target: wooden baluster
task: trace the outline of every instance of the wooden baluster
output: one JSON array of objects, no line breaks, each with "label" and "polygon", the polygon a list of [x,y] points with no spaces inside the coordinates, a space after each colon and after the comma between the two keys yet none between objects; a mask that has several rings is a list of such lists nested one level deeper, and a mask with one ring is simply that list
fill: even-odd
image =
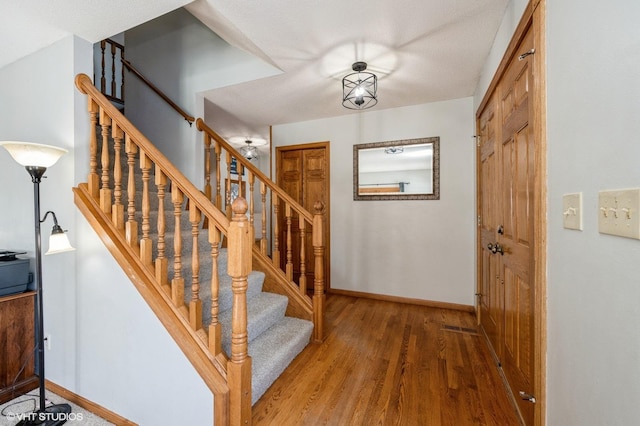
[{"label": "wooden baluster", "polygon": [[272,258],[272,262],[277,268],[281,268],[280,261],[280,247],[279,249],[280,234],[279,223],[280,225],[279,214],[279,198],[276,194],[272,192],[273,197],[274,199],[273,203],[274,209],[274,218],[273,222],[274,228],[274,244]]},{"label": "wooden baluster", "polygon": [[112,127],[112,135],[114,142],[114,203],[112,207],[112,221],[115,227],[123,232],[125,226],[124,223],[124,206],[122,203],[122,167],[121,158],[122,144],[124,133],[117,124]]},{"label": "wooden baluster", "polygon": [[[248,176],[249,196],[248,200],[249,204],[249,221],[253,232],[252,235],[255,240],[255,233],[254,210],[255,209],[254,202],[254,191],[255,177],[253,173],[249,171]],[[242,182],[239,182],[239,192],[242,193]]]},{"label": "wooden baluster", "polygon": [[157,246],[157,256],[155,261],[156,273],[156,279],[162,288],[168,284],[168,260],[165,255],[166,244],[165,241],[165,232],[166,228],[165,221],[165,210],[164,205],[166,192],[167,178],[158,165],[155,166],[155,182],[158,192],[158,210],[157,229],[158,233]]},{"label": "wooden baluster", "polygon": [[174,207],[174,218],[175,222],[174,229],[174,276],[171,283],[171,294],[172,300],[175,306],[184,306],[184,279],[182,276],[182,270],[181,253],[182,249],[181,232],[181,221],[182,205],[184,198],[184,194],[174,185],[172,185],[171,192],[171,196]]},{"label": "wooden baluster", "polygon": [[125,96],[125,68],[122,62],[124,59],[124,47],[120,47],[120,60],[121,66],[120,64],[121,78],[120,99],[124,104]]},{"label": "wooden baluster", "polygon": [[215,226],[211,226],[208,230],[208,235],[211,246],[212,271],[211,282],[211,321],[209,327],[209,350],[215,355],[219,354],[222,350],[221,342],[222,336],[222,329],[218,319],[219,311],[219,283],[218,260],[219,254],[220,232]]},{"label": "wooden baluster", "polygon": [[225,209],[227,218],[231,220],[232,216],[231,196],[230,191],[231,193],[231,172],[230,174],[231,166],[231,156],[229,152],[227,152],[226,159],[226,163],[227,177],[225,181]]},{"label": "wooden baluster", "polygon": [[267,254],[267,229],[266,224],[267,218],[266,201],[267,187],[264,182],[260,182],[261,202],[262,213],[261,216],[261,230],[260,249],[262,254],[266,256]]},{"label": "wooden baluster", "polygon": [[127,155],[128,175],[127,193],[128,197],[127,212],[127,221],[125,227],[125,231],[126,239],[129,245],[137,250],[139,249],[138,238],[138,224],[135,218],[136,211],[135,202],[136,185],[135,184],[135,156],[137,153],[137,145],[130,139],[129,135],[125,135],[125,150]]},{"label": "wooden baluster", "polygon": [[206,133],[204,133],[204,179],[205,183],[204,188],[204,193],[209,200],[213,201],[212,197],[211,178],[211,137]]},{"label": "wooden baluster", "polygon": [[[204,188],[204,193],[209,200],[213,202],[212,194],[211,179],[211,138],[205,131],[204,136],[204,179],[205,183]],[[206,215],[203,222],[203,229],[207,229],[209,225],[208,217]]]},{"label": "wooden baluster", "polygon": [[191,298],[189,306],[189,321],[193,330],[198,330],[202,328],[202,304],[199,293],[200,289],[199,274],[200,269],[199,250],[198,240],[199,232],[199,228],[201,217],[201,213],[196,204],[191,200],[189,200],[189,219],[191,224],[192,244],[192,273]]},{"label": "wooden baluster", "polygon": [[215,160],[216,170],[216,188],[215,201],[215,205],[220,211],[222,208],[221,183],[221,170],[220,166],[221,160],[221,147],[219,143],[215,140],[214,145]]},{"label": "wooden baluster", "polygon": [[150,207],[149,190],[150,170],[152,165],[151,161],[144,151],[140,150],[140,167],[142,171],[142,180],[143,184],[142,195],[142,237],[140,243],[140,256],[142,263],[150,267],[152,264],[153,242],[150,237]]},{"label": "wooden baluster", "polygon": [[112,43],[111,44],[112,68],[111,83],[111,91],[110,95],[117,98],[116,87],[116,59],[115,61],[116,53],[116,45]]},{"label": "wooden baluster", "polygon": [[285,206],[286,230],[286,267],[285,272],[286,276],[289,281],[293,281],[293,259],[292,236],[292,213],[291,206],[287,203]]},{"label": "wooden baluster", "polygon": [[100,206],[102,211],[107,214],[111,214],[112,206],[112,192],[110,188],[110,180],[109,175],[110,171],[109,142],[110,127],[112,122],[110,117],[106,114],[102,108],[100,108],[100,124],[102,128],[102,139],[101,162],[102,170],[100,196]]},{"label": "wooden baluster", "polygon": [[89,152],[90,158],[89,162],[90,169],[88,179],[88,189],[90,194],[95,200],[99,200],[100,182],[100,178],[97,171],[98,167],[97,152],[98,147],[97,142],[96,129],[98,122],[99,106],[93,99],[89,98],[89,107],[88,107],[90,118],[91,127],[90,134]]},{"label": "wooden baluster", "polygon": [[306,221],[300,214],[298,217],[300,236],[300,267],[299,286],[299,290],[302,295],[306,295],[307,293],[306,263]]},{"label": "wooden baluster", "polygon": [[227,364],[227,377],[230,395],[230,410],[231,424],[239,425],[250,424],[251,420],[251,359],[248,355],[247,308],[246,292],[248,286],[247,277],[252,268],[251,228],[246,217],[247,203],[243,197],[237,197],[233,204],[233,216],[228,233],[228,273],[232,279],[233,302],[232,313],[231,356],[230,360]]},{"label": "wooden baluster", "polygon": [[324,284],[324,238],[323,223],[324,205],[321,201],[317,201],[314,205],[314,211],[312,237],[312,241],[314,249],[315,264],[314,265],[314,284],[313,307],[313,317],[314,327],[313,336],[314,342],[319,343],[324,340],[324,307],[325,303]]},{"label": "wooden baluster", "polygon": [[105,66],[105,54],[106,42],[107,41],[103,40],[100,42],[101,52],[101,83],[100,85],[101,89],[101,93],[105,94],[106,90]]}]

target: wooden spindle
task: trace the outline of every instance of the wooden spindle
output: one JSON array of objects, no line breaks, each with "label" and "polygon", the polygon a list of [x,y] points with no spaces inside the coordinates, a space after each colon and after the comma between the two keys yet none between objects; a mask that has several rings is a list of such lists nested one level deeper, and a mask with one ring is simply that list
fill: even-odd
[{"label": "wooden spindle", "polygon": [[267,228],[266,224],[267,218],[267,208],[266,201],[267,187],[265,182],[260,181],[261,203],[261,230],[260,249],[262,254],[266,256],[267,254]]},{"label": "wooden spindle", "polygon": [[165,254],[166,247],[165,236],[166,229],[165,218],[165,210],[164,205],[166,192],[167,178],[158,165],[156,165],[155,172],[155,183],[157,187],[158,195],[158,210],[157,229],[158,233],[157,244],[157,256],[155,260],[156,272],[156,279],[162,288],[168,284],[168,260]]},{"label": "wooden spindle", "polygon": [[[255,209],[254,202],[254,192],[255,176],[250,170],[248,174],[248,179],[247,183],[249,187],[249,195],[248,199],[249,207],[249,220],[252,230],[252,235],[255,240],[255,233],[254,210]],[[242,182],[239,182],[239,191],[242,195]]]},{"label": "wooden spindle", "polygon": [[280,249],[279,245],[280,237],[280,231],[279,226],[280,222],[279,213],[279,198],[276,194],[272,192],[274,200],[273,199],[274,217],[273,223],[274,225],[274,244],[272,256],[272,262],[277,268],[281,268],[280,261]]},{"label": "wooden spindle", "polygon": [[323,225],[324,205],[321,201],[317,201],[314,205],[313,227],[312,234],[312,242],[314,249],[315,264],[314,265],[314,284],[313,307],[314,326],[313,337],[314,342],[319,343],[324,340],[324,307],[325,303],[324,280],[324,236]]},{"label": "wooden spindle", "polygon": [[202,303],[199,296],[200,288],[199,274],[200,268],[199,247],[198,243],[199,229],[201,214],[196,204],[191,200],[189,200],[189,219],[191,224],[192,244],[192,274],[191,297],[189,305],[189,322],[193,330],[198,330],[202,328]]},{"label": "wooden spindle", "polygon": [[142,237],[140,243],[140,257],[143,263],[151,268],[152,263],[153,247],[153,242],[150,237],[150,201],[149,190],[150,172],[152,165],[151,161],[144,151],[140,150],[140,166],[142,173],[142,225],[141,229],[142,233]]},{"label": "wooden spindle", "polygon": [[125,227],[125,233],[126,239],[129,245],[137,250],[139,249],[138,238],[138,224],[135,218],[136,211],[135,202],[136,187],[135,180],[135,158],[138,149],[136,144],[130,139],[129,135],[125,135],[125,149],[127,156],[128,176],[127,193],[128,197],[127,212],[127,221]]},{"label": "wooden spindle", "polygon": [[113,97],[117,97],[116,90],[116,59],[115,61],[116,53],[116,45],[112,43],[111,44],[111,54],[112,64],[111,87],[111,91],[110,95]]},{"label": "wooden spindle", "polygon": [[204,133],[204,179],[205,183],[204,188],[204,193],[209,200],[213,201],[212,197],[211,178],[211,151],[212,153],[211,144],[211,137],[206,133]]},{"label": "wooden spindle", "polygon": [[219,273],[218,262],[219,254],[220,232],[216,227],[212,226],[208,229],[208,235],[211,246],[212,273],[211,280],[211,321],[209,327],[209,348],[214,356],[222,352],[221,339],[222,341],[222,329],[218,319],[219,313]]},{"label": "wooden spindle", "polygon": [[227,377],[230,393],[230,411],[231,423],[241,425],[250,424],[251,420],[251,359],[248,354],[247,309],[246,293],[248,286],[247,278],[252,268],[251,228],[246,217],[247,203],[243,197],[237,197],[233,204],[233,216],[228,233],[228,273],[232,279],[233,302],[232,313],[231,353],[230,361],[227,365]]},{"label": "wooden spindle", "polygon": [[220,211],[222,208],[221,183],[221,170],[220,166],[221,160],[221,147],[219,143],[215,140],[214,145],[215,162],[216,172],[216,178],[215,182],[216,186],[215,201],[215,205]]},{"label": "wooden spindle", "polygon": [[102,128],[102,140],[101,161],[102,173],[101,178],[100,201],[101,210],[105,213],[110,215],[112,207],[112,192],[110,188],[110,177],[109,179],[110,169],[109,142],[110,127],[112,122],[111,117],[108,116],[102,108],[100,108],[100,124]]},{"label": "wooden spindle", "polygon": [[124,46],[121,46],[120,51],[120,63],[121,63],[120,67],[121,77],[120,99],[124,104],[125,96],[125,68],[122,62],[124,59]]},{"label": "wooden spindle", "polygon": [[[227,218],[231,220],[232,216],[231,195],[231,159],[232,159],[231,155],[227,151],[226,160],[226,164],[227,176],[225,180],[225,210]],[[240,186],[240,181],[239,184]]]},{"label": "wooden spindle", "polygon": [[298,218],[300,237],[300,263],[299,290],[302,295],[306,295],[307,293],[306,261],[306,221],[303,216],[299,216]]},{"label": "wooden spindle", "polygon": [[100,82],[101,80],[100,88],[101,86],[101,92],[106,95],[106,87],[105,66],[105,56],[106,42],[107,41],[103,40],[100,42],[101,54],[101,77]]},{"label": "wooden spindle", "polygon": [[115,227],[119,230],[124,231],[124,206],[122,202],[122,167],[121,158],[122,144],[124,133],[122,129],[116,124],[112,128],[112,135],[114,142],[114,203],[112,207],[112,220]]},{"label": "wooden spindle", "polygon": [[182,249],[181,232],[181,223],[182,205],[184,198],[183,193],[174,185],[171,190],[171,196],[174,209],[174,276],[171,283],[171,294],[172,300],[175,306],[182,306],[184,303],[184,279],[182,276],[182,268],[181,253]]},{"label": "wooden spindle", "polygon": [[286,230],[286,259],[285,274],[288,280],[291,281],[293,280],[293,259],[292,236],[292,215],[291,206],[287,203],[285,206]]},{"label": "wooden spindle", "polygon": [[100,178],[98,174],[98,167],[97,152],[98,146],[97,141],[96,130],[98,123],[99,108],[93,99],[89,98],[88,108],[90,117],[90,129],[89,156],[90,156],[89,163],[88,189],[90,194],[95,200],[99,200],[100,182]]}]

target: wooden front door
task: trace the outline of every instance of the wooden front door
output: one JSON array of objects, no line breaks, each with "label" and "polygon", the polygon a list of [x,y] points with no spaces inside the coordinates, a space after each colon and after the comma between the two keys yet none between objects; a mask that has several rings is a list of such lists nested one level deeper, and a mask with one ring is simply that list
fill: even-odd
[{"label": "wooden front door", "polygon": [[544,174],[540,164],[536,164],[542,157],[539,133],[535,131],[535,106],[537,101],[534,68],[534,32],[530,24],[523,32],[510,60],[506,64],[493,92],[479,110],[477,125],[479,138],[478,151],[478,206],[479,210],[478,301],[479,322],[500,365],[526,425],[542,424],[542,410],[535,411],[543,393],[540,383],[542,328],[544,282],[539,273],[541,259],[535,259],[542,242],[536,239],[544,225],[541,191]]},{"label": "wooden front door", "polygon": [[[325,292],[329,287],[330,277],[328,267],[329,251],[329,142],[324,142],[282,147],[277,147],[276,163],[277,183],[289,195],[308,211],[314,214],[314,205],[317,201],[321,201],[325,207],[323,228],[324,232],[325,256]],[[281,256],[281,266],[285,271],[288,257],[292,256],[294,282],[299,282],[302,266],[304,269],[307,283],[314,283],[314,269],[312,235],[309,229],[305,234],[305,248],[306,260],[303,265],[300,259],[301,247],[301,238],[297,216],[293,214],[291,226],[287,226],[285,214],[281,214],[279,219],[281,222],[279,226],[280,232],[279,239],[284,245],[291,241],[291,250],[284,248],[285,256]],[[291,238],[287,239],[286,231],[291,228]],[[308,290],[313,291],[312,285],[308,285]]]}]

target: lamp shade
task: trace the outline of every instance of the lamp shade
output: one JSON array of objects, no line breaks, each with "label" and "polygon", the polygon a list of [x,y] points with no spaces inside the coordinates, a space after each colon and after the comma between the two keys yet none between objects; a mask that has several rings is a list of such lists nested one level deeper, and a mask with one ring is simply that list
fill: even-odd
[{"label": "lamp shade", "polygon": [[31,166],[42,167],[47,168],[55,164],[60,157],[69,151],[64,149],[48,145],[27,142],[13,141],[1,141],[0,146],[3,146],[10,154],[16,162],[26,167]]},{"label": "lamp shade", "polygon": [[55,254],[75,250],[75,248],[71,245],[67,236],[60,226],[55,225],[53,229],[52,233],[49,239],[49,250],[44,255],[48,255]]}]

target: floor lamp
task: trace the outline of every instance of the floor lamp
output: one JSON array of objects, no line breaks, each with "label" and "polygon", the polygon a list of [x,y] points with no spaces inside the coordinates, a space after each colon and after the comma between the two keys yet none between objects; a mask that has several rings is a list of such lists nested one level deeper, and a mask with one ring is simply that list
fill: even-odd
[{"label": "floor lamp", "polygon": [[51,213],[54,221],[54,225],[50,239],[49,250],[46,255],[73,250],[63,229],[58,224],[55,214],[51,211],[47,211],[44,217],[40,220],[40,197],[39,186],[46,169],[55,164],[60,157],[68,151],[52,146],[25,142],[5,141],[0,143],[8,151],[15,161],[24,166],[31,177],[34,185],[35,256],[36,296],[36,336],[38,355],[39,396],[39,409],[32,413],[28,413],[18,425],[36,425],[57,426],[65,423],[71,410],[70,404],[59,404],[46,407],[45,390],[44,334],[43,307],[41,234],[40,226]]}]

